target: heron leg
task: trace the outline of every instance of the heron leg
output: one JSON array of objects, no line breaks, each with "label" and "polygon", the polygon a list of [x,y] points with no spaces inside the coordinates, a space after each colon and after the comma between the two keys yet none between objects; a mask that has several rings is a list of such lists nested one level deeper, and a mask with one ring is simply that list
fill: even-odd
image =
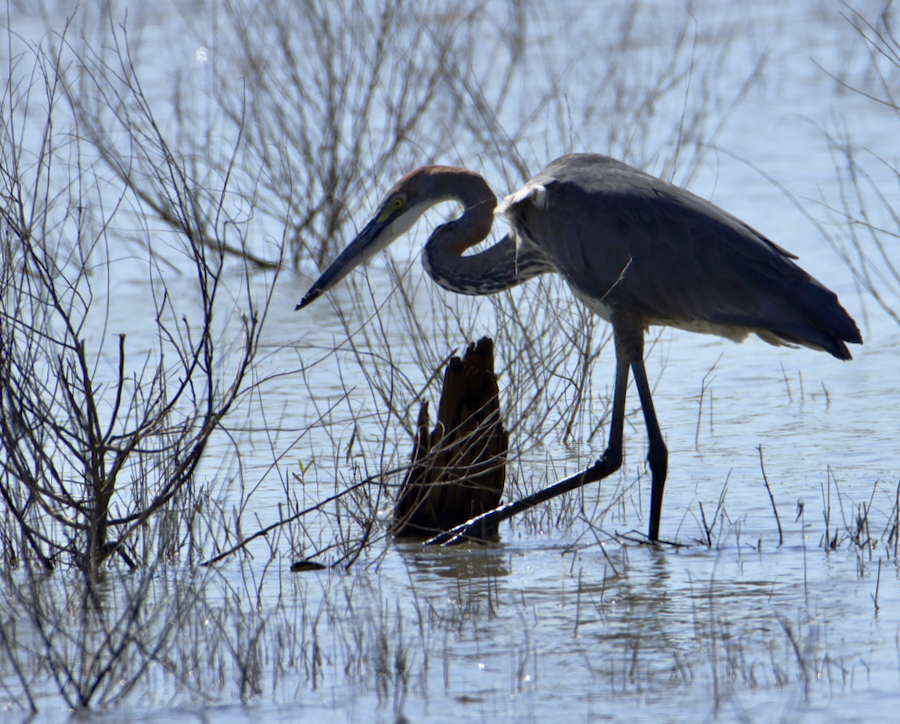
[{"label": "heron leg", "polygon": [[649,537],[651,541],[658,541],[664,488],[667,474],[668,452],[660,428],[653,403],[642,354],[630,362],[639,395],[647,429],[649,448],[647,459],[651,470],[651,499]]},{"label": "heron leg", "polygon": [[611,424],[607,448],[601,457],[590,467],[531,495],[489,511],[427,541],[428,545],[448,545],[457,543],[485,528],[496,525],[512,516],[590,483],[600,481],[618,470],[622,464],[626,396],[629,372],[634,362],[634,352],[641,360],[643,328],[632,320],[625,320],[618,324],[613,323],[616,353],[616,374]]},{"label": "heron leg", "polygon": [[592,482],[600,481],[618,470],[622,464],[626,396],[629,370],[633,370],[647,427],[650,447],[648,458],[652,475],[650,540],[658,540],[662,500],[667,468],[667,452],[657,420],[643,362],[643,340],[644,326],[639,318],[614,313],[612,318],[616,353],[616,374],[611,424],[607,447],[602,456],[590,467],[520,500],[496,508],[429,540],[427,544],[448,545],[458,542],[490,525],[495,526],[514,515]]},{"label": "heron leg", "polygon": [[612,416],[607,447],[600,459],[592,466],[584,471],[584,483],[594,482],[602,479],[610,475],[621,467],[623,456],[623,445],[626,398],[629,370],[631,363],[627,354],[627,350],[616,329],[616,372],[613,403]]}]

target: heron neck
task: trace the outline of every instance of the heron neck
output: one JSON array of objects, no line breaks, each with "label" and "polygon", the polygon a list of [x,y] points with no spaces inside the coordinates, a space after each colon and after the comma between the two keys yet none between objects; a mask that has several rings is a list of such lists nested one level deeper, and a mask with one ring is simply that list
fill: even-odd
[{"label": "heron neck", "polygon": [[[463,256],[449,245],[443,246],[439,243],[433,243],[440,229],[430,239],[424,250],[422,260],[425,270],[438,285],[452,292],[469,295],[486,295],[504,291],[546,272],[553,271],[553,267],[540,251],[531,247],[518,246],[513,236],[507,235],[497,243],[478,253]],[[467,249],[472,245],[467,245],[462,249]]]},{"label": "heron neck", "polygon": [[442,200],[455,200],[464,205],[464,212],[459,218],[438,228],[429,240],[428,244],[436,244],[458,255],[485,239],[490,232],[493,221],[493,212],[497,205],[496,197],[484,178],[480,174],[461,168],[438,166],[428,168],[429,181],[432,188],[430,195],[437,203]]},{"label": "heron neck", "polygon": [[430,174],[435,187],[433,198],[458,200],[466,208],[459,218],[438,227],[427,241],[422,257],[425,270],[437,284],[456,293],[475,295],[490,294],[511,288],[537,275],[553,269],[541,252],[530,245],[517,244],[514,238],[508,235],[497,243],[478,253],[463,255],[466,251],[487,238],[492,227],[497,200],[484,178],[478,174],[467,170],[445,167],[433,167]]}]

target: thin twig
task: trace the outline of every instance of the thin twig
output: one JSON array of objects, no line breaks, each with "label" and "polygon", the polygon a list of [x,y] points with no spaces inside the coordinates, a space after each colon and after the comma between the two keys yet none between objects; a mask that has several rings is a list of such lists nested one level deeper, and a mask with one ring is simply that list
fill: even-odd
[{"label": "thin twig", "polygon": [[774,497],[772,492],[765,472],[763,460],[762,448],[760,444],[758,448],[761,470],[765,486],[771,501],[778,529],[779,537],[779,548],[783,543],[783,532]]},{"label": "thin twig", "polygon": [[878,597],[880,585],[881,569],[882,560],[883,559],[879,558],[878,563],[878,569],[876,583],[876,589],[874,594],[872,597],[876,614],[876,616],[879,610]]}]

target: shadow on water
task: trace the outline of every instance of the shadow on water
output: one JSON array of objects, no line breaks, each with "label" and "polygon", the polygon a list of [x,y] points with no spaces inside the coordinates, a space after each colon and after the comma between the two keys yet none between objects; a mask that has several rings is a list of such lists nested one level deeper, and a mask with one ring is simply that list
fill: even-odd
[{"label": "shadow on water", "polygon": [[427,581],[433,576],[477,582],[506,577],[512,573],[509,563],[510,551],[498,544],[485,545],[474,543],[445,548],[425,547],[421,543],[397,540],[394,545],[401,556],[416,584]]}]

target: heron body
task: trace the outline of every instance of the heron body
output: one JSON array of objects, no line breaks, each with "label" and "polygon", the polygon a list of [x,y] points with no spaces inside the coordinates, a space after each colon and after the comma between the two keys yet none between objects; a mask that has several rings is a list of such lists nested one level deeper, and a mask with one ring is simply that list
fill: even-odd
[{"label": "heron body", "polygon": [[[387,194],[373,219],[317,280],[297,308],[305,306],[339,282],[349,271],[405,233],[428,208],[443,201],[457,200],[466,208],[460,217],[436,228],[425,246],[422,265],[440,286],[461,294],[490,294],[505,290],[546,272],[561,273],[578,299],[612,324],[616,350],[616,377],[609,442],[603,456],[583,473],[582,484],[604,478],[621,467],[627,382],[630,368],[638,390],[649,437],[648,461],[652,476],[649,538],[658,539],[668,455],[655,413],[643,361],[643,335],[650,325],[666,325],[695,332],[714,333],[739,342],[754,333],[772,345],[800,345],[828,352],[842,361],[852,358],[845,343],[862,343],[859,329],[833,293],[798,266],[792,255],[743,222],[705,199],[605,155],[573,154],[557,159],[499,204],[485,180],[473,171],[430,165],[406,174]],[[488,237],[494,216],[503,216],[512,229],[499,242],[478,253],[464,253]]]}]

